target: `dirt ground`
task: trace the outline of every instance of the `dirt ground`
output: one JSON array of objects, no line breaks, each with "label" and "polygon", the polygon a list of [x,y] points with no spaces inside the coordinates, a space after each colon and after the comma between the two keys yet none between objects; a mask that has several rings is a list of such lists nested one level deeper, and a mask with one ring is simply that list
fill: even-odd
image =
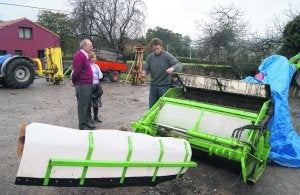
[{"label": "dirt ground", "polygon": [[[69,81],[66,81],[65,85],[55,85],[47,84],[44,79],[37,79],[30,88],[17,90],[4,88],[0,86],[0,156],[0,194],[113,194],[149,194],[153,195],[160,194],[240,194],[244,193],[249,194],[299,194],[300,188],[300,169],[288,168],[272,165],[268,166],[258,182],[254,185],[243,184],[240,174],[234,173],[226,169],[210,165],[198,159],[198,167],[190,169],[182,178],[165,182],[153,187],[145,186],[121,187],[112,188],[62,187],[22,186],[13,185],[14,183],[20,160],[16,155],[16,148],[20,125],[24,123],[36,122],[68,127],[73,128],[77,128],[77,116],[75,92]],[[103,82],[102,84],[104,92],[101,112],[104,122],[96,124],[98,129],[118,129],[122,127],[130,129],[130,122],[138,120],[147,111],[148,105],[148,96],[149,86],[145,85],[141,86],[133,86],[119,82],[115,83]],[[294,128],[300,133],[300,98],[291,98],[290,102],[291,114],[293,118]]]}]

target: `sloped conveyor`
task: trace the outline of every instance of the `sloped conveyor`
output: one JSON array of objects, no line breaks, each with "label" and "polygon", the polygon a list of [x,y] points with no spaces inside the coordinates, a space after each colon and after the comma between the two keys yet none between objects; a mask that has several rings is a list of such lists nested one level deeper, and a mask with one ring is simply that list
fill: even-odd
[{"label": "sloped conveyor", "polygon": [[225,158],[239,163],[242,171],[243,182],[247,181],[256,182],[266,167],[266,163],[270,148],[269,143],[269,132],[265,126],[272,114],[272,104],[270,98],[270,89],[268,85],[259,84],[227,79],[206,77],[194,75],[179,74],[178,78],[183,84],[183,88],[171,88],[159,100],[139,121],[131,123],[135,132],[140,132],[152,135],[158,135],[184,138],[190,143],[193,148],[197,149],[209,154]]},{"label": "sloped conveyor", "polygon": [[173,179],[182,175],[190,167],[195,167],[196,163],[190,161],[191,155],[191,151],[190,144],[183,139],[169,138],[158,138],[143,134],[113,130],[81,131],[63,127],[37,123],[32,123],[26,126],[25,143],[24,148],[15,184],[19,185],[70,186],[91,186],[104,187],[134,185],[153,185],[163,181]]}]

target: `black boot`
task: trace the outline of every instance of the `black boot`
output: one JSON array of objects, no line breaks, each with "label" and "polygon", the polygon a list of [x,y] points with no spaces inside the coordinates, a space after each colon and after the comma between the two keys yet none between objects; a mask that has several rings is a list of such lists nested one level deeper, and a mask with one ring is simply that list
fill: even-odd
[{"label": "black boot", "polygon": [[102,122],[101,116],[99,119],[98,114],[98,112],[99,108],[97,107],[95,107],[93,108],[94,112],[94,120],[98,122]]},{"label": "black boot", "polygon": [[87,122],[90,124],[95,124],[95,122],[92,118],[91,116],[88,116]]},{"label": "black boot", "polygon": [[90,103],[88,108],[87,117],[87,122],[90,124],[95,124],[95,122],[92,118],[91,107],[91,103]]}]

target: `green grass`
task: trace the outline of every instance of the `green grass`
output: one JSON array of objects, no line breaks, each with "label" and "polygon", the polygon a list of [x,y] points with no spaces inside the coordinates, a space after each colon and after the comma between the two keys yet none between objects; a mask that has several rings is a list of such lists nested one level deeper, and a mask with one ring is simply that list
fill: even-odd
[{"label": "green grass", "polygon": [[[119,75],[120,80],[126,80],[128,74],[127,73],[123,73]],[[129,77],[128,79],[130,79]]]},{"label": "green grass", "polygon": [[[182,65],[187,66],[196,66],[211,67],[231,67],[231,66],[223,64],[205,64],[189,63],[181,63]],[[134,61],[127,61],[127,63],[130,67]],[[143,61],[143,65],[145,62],[146,61]]]},{"label": "green grass", "polygon": [[203,64],[189,63],[181,63],[185,66],[196,66],[211,67],[231,67],[229,65],[219,64]]},{"label": "green grass", "polygon": [[[124,80],[125,81],[128,75],[129,75],[128,80],[126,81],[130,81],[131,77],[129,74],[125,73],[123,73],[119,75],[120,80]],[[146,81],[150,81],[151,79],[150,73],[149,75],[148,73],[146,80]]]}]

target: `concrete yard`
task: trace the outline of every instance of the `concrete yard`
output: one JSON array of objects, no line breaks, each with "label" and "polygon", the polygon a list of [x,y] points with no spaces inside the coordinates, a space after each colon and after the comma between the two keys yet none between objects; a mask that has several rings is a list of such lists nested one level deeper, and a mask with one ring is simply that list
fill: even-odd
[{"label": "concrete yard", "polygon": [[[244,184],[240,174],[234,173],[226,169],[208,164],[197,158],[198,167],[189,169],[187,173],[181,178],[165,182],[153,187],[147,186],[117,187],[113,188],[81,187],[56,187],[34,186],[19,186],[14,184],[17,173],[20,160],[16,155],[17,143],[20,127],[22,123],[36,122],[61,126],[72,128],[77,128],[77,106],[74,88],[68,79],[64,85],[53,85],[49,84],[43,79],[37,79],[32,86],[26,89],[8,89],[0,86],[0,176],[0,194],[123,194],[147,194],[151,195],[162,194],[299,194],[300,190],[300,169],[282,167],[275,165],[269,165],[259,180],[255,185]],[[103,118],[103,123],[97,123],[97,129],[115,129],[126,128],[131,131],[130,122],[138,120],[148,110],[148,97],[149,85],[134,86],[120,82],[114,83],[102,82],[102,86],[104,91],[103,100],[103,107],[99,110]],[[300,98],[290,98],[290,104],[291,114],[294,126],[298,133],[300,132]]]}]

